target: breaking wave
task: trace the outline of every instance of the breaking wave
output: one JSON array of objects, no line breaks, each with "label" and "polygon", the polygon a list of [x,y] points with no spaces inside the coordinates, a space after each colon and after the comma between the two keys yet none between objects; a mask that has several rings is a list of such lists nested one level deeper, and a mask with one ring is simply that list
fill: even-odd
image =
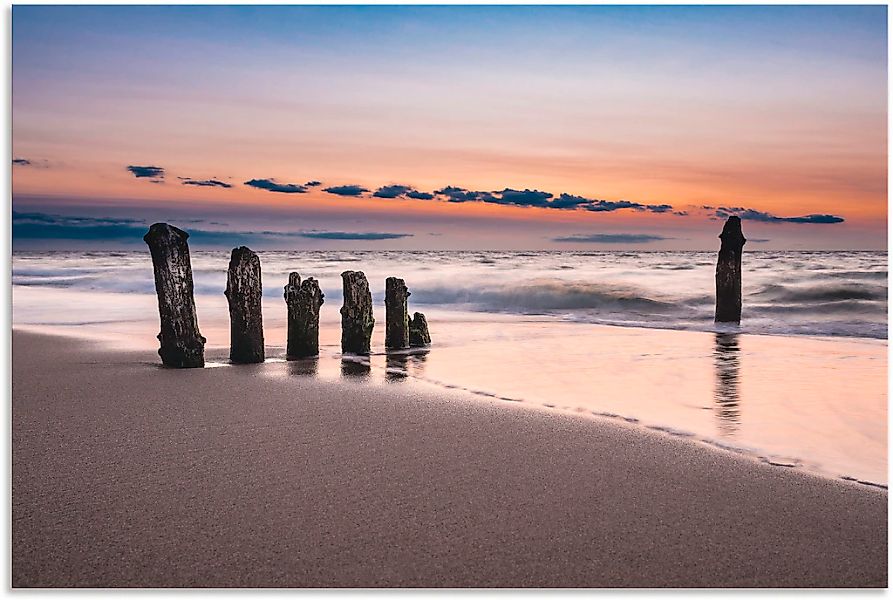
[{"label": "breaking wave", "polygon": [[[673,329],[713,330],[713,297],[715,252],[398,252],[262,252],[264,296],[269,299],[280,298],[290,270],[318,279],[326,297],[326,310],[341,303],[341,271],[360,268],[367,274],[375,303],[382,304],[385,276],[402,276],[411,290],[410,304],[439,310],[544,315],[571,321]],[[887,256],[885,252],[747,252],[744,262],[744,305],[741,331],[787,335],[838,335],[856,337],[887,338]],[[17,253],[13,256],[12,281],[14,288],[62,288],[75,292],[154,295],[154,280],[150,258],[145,252]],[[228,252],[198,252],[192,254],[195,294],[220,298],[225,287]],[[124,307],[130,300],[109,298]]]}]

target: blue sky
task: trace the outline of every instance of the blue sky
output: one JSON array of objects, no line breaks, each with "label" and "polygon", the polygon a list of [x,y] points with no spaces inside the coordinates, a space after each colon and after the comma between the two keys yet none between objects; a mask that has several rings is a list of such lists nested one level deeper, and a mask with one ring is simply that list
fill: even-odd
[{"label": "blue sky", "polygon": [[[379,241],[401,247],[553,247],[555,237],[601,240],[620,234],[647,247],[713,247],[716,209],[739,206],[741,214],[771,215],[749,223],[756,235],[787,247],[886,247],[886,6],[598,6],[296,7],[274,6],[64,7],[19,5],[13,8],[13,109],[14,205],[18,211],[75,216],[94,214],[147,215],[173,221],[197,213],[234,231],[308,227],[316,231],[379,233],[399,226],[401,237]],[[530,190],[589,199],[608,205],[671,206],[665,214],[626,208],[613,211],[549,210],[540,207],[451,202],[433,192],[453,186],[489,194],[502,190]],[[322,186],[290,197],[243,184],[260,179],[295,185],[318,179]],[[401,184],[435,200],[374,198],[376,188]],[[132,176],[131,166],[157,166],[167,174],[155,181]],[[326,192],[349,186],[370,190],[352,199]],[[306,244],[361,243],[356,241],[306,238]],[[809,215],[830,215],[840,220],[797,221]],[[184,185],[188,181],[219,181],[226,186]]]}]

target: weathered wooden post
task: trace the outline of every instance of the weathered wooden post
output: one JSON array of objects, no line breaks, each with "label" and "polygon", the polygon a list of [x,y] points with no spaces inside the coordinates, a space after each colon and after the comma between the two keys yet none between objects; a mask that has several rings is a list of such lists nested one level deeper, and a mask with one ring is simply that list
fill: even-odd
[{"label": "weathered wooden post", "polygon": [[312,278],[308,278],[302,282],[300,276],[297,272],[291,272],[289,276],[289,281],[284,290],[284,296],[287,307],[287,349],[286,353],[288,358],[304,358],[319,355],[319,315],[320,307],[324,302],[324,295],[321,291],[317,281]]},{"label": "weathered wooden post", "polygon": [[374,319],[372,309],[372,299],[367,280],[363,272],[357,271],[346,271],[342,273],[343,283],[343,305],[340,311],[342,318],[342,336],[341,340],[342,352],[363,355],[371,354],[371,336],[374,325]]},{"label": "weathered wooden post", "polygon": [[190,234],[166,223],[154,223],[143,238],[149,247],[152,258],[160,319],[160,332],[157,337],[160,343],[159,354],[165,366],[179,368],[204,367],[203,351],[206,340],[199,332],[194,299],[194,287],[187,239]]},{"label": "weathered wooden post", "polygon": [[409,324],[409,342],[411,347],[423,347],[431,344],[431,339],[426,319],[423,313],[415,312]]},{"label": "weathered wooden post", "polygon": [[407,300],[410,294],[403,279],[388,277],[386,281],[385,297],[386,315],[386,325],[385,346],[389,349],[403,349],[409,347],[409,318],[407,310]]},{"label": "weathered wooden post", "polygon": [[225,294],[228,300],[231,325],[231,343],[230,360],[235,363],[256,363],[264,361],[264,339],[263,335],[261,267],[259,257],[247,247],[243,246],[233,249],[227,275],[227,283]]},{"label": "weathered wooden post", "polygon": [[716,283],[716,297],[715,322],[732,322],[739,323],[741,318],[742,300],[741,266],[742,250],[746,240],[743,235],[741,227],[741,219],[737,216],[729,216],[720,235],[721,245],[717,262],[715,279]]}]

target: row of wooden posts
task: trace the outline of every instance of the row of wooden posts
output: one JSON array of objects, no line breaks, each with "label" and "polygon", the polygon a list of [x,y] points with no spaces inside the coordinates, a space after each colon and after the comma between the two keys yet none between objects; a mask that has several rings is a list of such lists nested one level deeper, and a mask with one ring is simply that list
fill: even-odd
[{"label": "row of wooden posts", "polygon": [[[161,323],[159,354],[164,365],[181,368],[204,366],[204,339],[198,329],[193,291],[193,281],[186,232],[165,223],[155,223],[144,237],[152,256]],[[228,300],[231,323],[231,361],[239,363],[255,363],[265,360],[261,303],[262,295],[260,260],[254,252],[243,246],[233,250],[229,266],[225,294]],[[300,358],[318,355],[319,311],[325,299],[316,280],[310,277],[302,281],[298,273],[292,271],[284,295],[288,310],[287,357]],[[745,241],[739,216],[728,217],[720,236],[721,244],[715,274],[716,290],[715,322],[720,323],[740,323],[742,309],[741,256]],[[341,345],[343,353],[366,355],[370,353],[373,326],[372,300],[367,279],[361,271],[344,271],[342,275],[343,283],[342,330]],[[417,312],[409,319],[406,303],[410,293],[402,279],[390,277],[386,281],[386,349],[399,349],[429,345],[431,341],[425,316]]]},{"label": "row of wooden posts", "polygon": [[[151,252],[161,324],[159,354],[164,365],[177,368],[204,367],[204,347],[206,340],[199,331],[194,300],[194,287],[186,232],[165,223],[152,224],[144,238]],[[262,309],[261,265],[257,253],[242,245],[233,249],[228,269],[225,293],[229,305],[230,321],[230,360],[235,363],[257,363],[265,360]],[[287,358],[303,358],[317,356],[319,352],[319,312],[325,298],[315,278],[302,279],[297,272],[291,272],[283,295],[287,306]],[[369,285],[363,272],[346,270],[342,273],[344,302],[341,309],[342,323],[342,353],[368,355],[371,350],[371,337],[375,322]],[[386,279],[386,320],[385,347],[390,350],[428,346],[431,341],[425,316],[417,311],[410,319],[407,306],[410,293],[403,279],[390,277]]]}]

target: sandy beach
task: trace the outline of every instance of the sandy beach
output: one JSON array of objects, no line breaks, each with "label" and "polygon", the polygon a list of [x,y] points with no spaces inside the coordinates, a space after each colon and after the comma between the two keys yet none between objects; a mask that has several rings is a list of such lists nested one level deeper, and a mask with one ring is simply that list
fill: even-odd
[{"label": "sandy beach", "polygon": [[752,459],[637,427],[546,408],[486,399],[417,382],[392,383],[350,376],[332,381],[308,375],[304,363],[269,362],[261,365],[178,371],[162,369],[152,351],[116,352],[78,340],[13,331],[12,475],[13,587],[89,586],[316,587],[441,586],[506,587],[675,586],[884,587],[887,583],[887,491],[764,464]]}]

